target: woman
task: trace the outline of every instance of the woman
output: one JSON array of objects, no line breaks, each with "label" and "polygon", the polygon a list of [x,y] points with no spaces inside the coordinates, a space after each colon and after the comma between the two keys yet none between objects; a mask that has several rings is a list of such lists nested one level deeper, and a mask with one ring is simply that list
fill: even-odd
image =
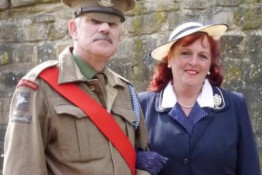
[{"label": "woman", "polygon": [[219,54],[218,41],[220,37],[227,29],[226,25],[220,24],[203,26],[201,23],[189,22],[177,27],[171,34],[169,38],[169,42],[153,50],[151,53],[152,58],[160,61],[149,87],[149,92],[144,92],[139,94],[139,98],[144,114],[149,133],[149,137],[150,149],[161,154],[169,159],[165,167],[161,170],[160,175],[260,175],[259,160],[251,125],[245,100],[242,94],[225,90],[219,87],[223,80],[218,63]]}]

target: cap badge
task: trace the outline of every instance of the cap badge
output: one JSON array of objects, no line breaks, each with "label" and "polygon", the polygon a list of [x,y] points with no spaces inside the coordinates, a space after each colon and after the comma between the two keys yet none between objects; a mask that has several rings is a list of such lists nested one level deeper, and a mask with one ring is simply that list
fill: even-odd
[{"label": "cap badge", "polygon": [[112,0],[98,0],[98,4],[105,7],[112,7],[114,4],[110,1]]}]

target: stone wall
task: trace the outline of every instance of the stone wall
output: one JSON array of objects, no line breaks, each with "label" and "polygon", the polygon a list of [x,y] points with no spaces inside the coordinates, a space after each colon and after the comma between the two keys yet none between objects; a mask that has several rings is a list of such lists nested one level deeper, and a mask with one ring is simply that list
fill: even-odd
[{"label": "stone wall", "polygon": [[[146,57],[147,53],[156,46],[161,44],[166,41],[168,36],[174,27],[179,24],[186,21],[197,21],[205,24],[212,23],[225,23],[229,25],[229,30],[222,39],[223,46],[222,53],[223,72],[225,76],[224,87],[228,89],[242,92],[246,96],[257,142],[260,153],[262,155],[262,119],[262,49],[262,0],[149,0],[138,0],[136,7],[133,11],[127,13],[127,18],[122,28],[122,43],[117,53],[110,62],[110,66],[116,71],[132,81],[138,91],[145,90],[148,82],[153,72],[155,62],[150,65],[145,65]],[[18,81],[27,71],[37,64],[49,59],[56,59],[59,52],[66,46],[72,44],[70,37],[67,30],[67,23],[71,16],[71,11],[62,5],[59,0],[1,0],[0,3],[0,152],[2,155],[3,149],[3,144],[5,131],[8,120],[8,111],[13,92]],[[0,164],[0,170],[2,167],[2,158]]]}]

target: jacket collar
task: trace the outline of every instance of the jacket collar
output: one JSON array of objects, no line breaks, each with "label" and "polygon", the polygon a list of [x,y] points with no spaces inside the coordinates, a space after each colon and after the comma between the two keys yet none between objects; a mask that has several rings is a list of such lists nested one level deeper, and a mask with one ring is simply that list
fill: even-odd
[{"label": "jacket collar", "polygon": [[[197,99],[197,101],[201,108],[210,108],[216,110],[221,110],[225,108],[226,106],[225,97],[224,99],[224,94],[220,88],[216,87],[212,87],[208,80],[206,78],[203,85],[202,90]],[[157,111],[166,111],[174,107],[177,102],[176,94],[175,93],[173,89],[172,84],[170,81],[167,86],[161,91],[157,94],[157,98],[155,106]]]},{"label": "jacket collar", "polygon": [[[73,52],[73,47],[68,47],[64,49],[59,56],[59,71],[58,84],[68,83],[73,82],[83,82],[88,81],[82,74],[74,59],[72,52]],[[120,78],[116,76],[115,75],[107,66],[104,71],[104,72],[108,79],[108,84],[113,87],[118,86],[124,87],[124,85]]]}]

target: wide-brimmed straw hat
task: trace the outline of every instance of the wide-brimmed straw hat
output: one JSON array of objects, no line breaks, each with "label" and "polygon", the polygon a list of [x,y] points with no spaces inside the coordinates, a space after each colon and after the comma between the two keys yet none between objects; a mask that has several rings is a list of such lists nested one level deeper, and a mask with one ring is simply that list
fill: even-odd
[{"label": "wide-brimmed straw hat", "polygon": [[151,57],[156,60],[161,60],[167,55],[170,50],[171,46],[177,41],[182,38],[194,33],[199,32],[205,32],[216,40],[219,40],[222,35],[224,34],[228,27],[226,24],[220,24],[204,25],[200,24],[202,23],[192,22],[188,22],[181,25],[174,29],[172,33],[170,34],[168,42],[154,49],[151,53]]}]

